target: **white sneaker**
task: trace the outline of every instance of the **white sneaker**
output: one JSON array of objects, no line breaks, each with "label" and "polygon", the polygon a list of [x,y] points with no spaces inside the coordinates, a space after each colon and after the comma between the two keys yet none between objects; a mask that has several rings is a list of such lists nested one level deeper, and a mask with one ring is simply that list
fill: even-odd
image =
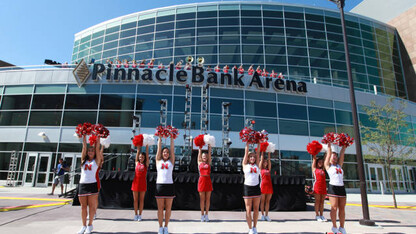
[{"label": "white sneaker", "polygon": [[158,233],[159,234],[164,234],[164,228],[162,227],[160,227]]},{"label": "white sneaker", "polygon": [[266,216],[262,215],[260,221],[265,221],[265,217]]},{"label": "white sneaker", "polygon": [[205,222],[209,222],[210,221],[207,214],[206,216],[205,214]]},{"label": "white sneaker", "polygon": [[339,227],[338,231],[343,234],[346,234],[347,233],[345,229],[346,228],[340,227]]},{"label": "white sneaker", "polygon": [[97,214],[96,212],[93,219],[96,220],[97,216]]},{"label": "white sneaker", "polygon": [[83,226],[77,233],[78,234],[84,234],[85,230],[86,230],[87,226]]},{"label": "white sneaker", "polygon": [[253,227],[252,230],[253,230],[253,234],[257,234],[257,230],[256,227]]},{"label": "white sneaker", "polygon": [[136,221],[142,221],[142,216],[140,215],[138,215],[138,220]]},{"label": "white sneaker", "polygon": [[94,226],[91,225],[87,226],[87,227],[85,231],[86,234],[88,234],[92,233],[93,229],[93,227]]},{"label": "white sneaker", "polygon": [[253,229],[249,229],[249,230],[248,234],[254,234]]},{"label": "white sneaker", "polygon": [[321,216],[316,216],[316,220],[320,222],[322,222],[322,220]]},{"label": "white sneaker", "polygon": [[324,216],[320,216],[322,222],[327,222],[327,220]]},{"label": "white sneaker", "polygon": [[204,222],[205,220],[205,215],[201,215],[201,222]]},{"label": "white sneaker", "polygon": [[331,231],[332,229],[332,233],[337,234],[338,232],[338,228],[336,227],[332,227]]},{"label": "white sneaker", "polygon": [[134,221],[138,221],[139,215],[135,215],[134,217]]},{"label": "white sneaker", "polygon": [[164,231],[163,234],[169,234],[168,229],[168,227],[164,227],[163,230]]},{"label": "white sneaker", "polygon": [[270,222],[271,220],[269,216],[265,216],[266,221]]}]

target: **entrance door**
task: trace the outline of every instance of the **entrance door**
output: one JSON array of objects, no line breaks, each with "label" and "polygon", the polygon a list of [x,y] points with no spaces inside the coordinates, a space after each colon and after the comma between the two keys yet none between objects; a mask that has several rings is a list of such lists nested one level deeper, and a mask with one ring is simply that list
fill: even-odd
[{"label": "entrance door", "polygon": [[68,184],[72,187],[75,186],[79,183],[80,177],[81,168],[80,170],[81,160],[81,154],[64,154],[64,160],[65,160],[67,165],[70,167],[69,176],[70,184]]},{"label": "entrance door", "polygon": [[416,167],[407,166],[407,170],[408,174],[407,175],[408,180],[407,181],[409,192],[414,192],[416,189]]},{"label": "entrance door", "polygon": [[380,192],[383,190],[384,193],[385,189],[385,178],[384,169],[382,165],[374,164],[369,164],[368,167],[369,173],[370,191],[373,192]]},{"label": "entrance door", "polygon": [[392,172],[393,184],[395,191],[406,191],[406,187],[404,178],[403,167],[401,166],[392,166]]},{"label": "entrance door", "polygon": [[41,187],[47,187],[49,179],[50,170],[51,162],[51,153],[27,153],[24,171],[23,180],[24,186]]}]

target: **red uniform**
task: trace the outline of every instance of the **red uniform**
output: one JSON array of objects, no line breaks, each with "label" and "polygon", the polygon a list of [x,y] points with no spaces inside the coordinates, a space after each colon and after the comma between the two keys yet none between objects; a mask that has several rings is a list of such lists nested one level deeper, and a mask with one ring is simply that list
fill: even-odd
[{"label": "red uniform", "polygon": [[199,171],[200,175],[198,183],[198,192],[206,192],[213,191],[213,188],[210,176],[211,170],[211,166],[208,164],[203,162],[199,164]]},{"label": "red uniform", "polygon": [[319,169],[317,168],[314,173],[315,183],[314,181],[313,189],[315,194],[327,194],[326,181],[325,171],[323,169]]},{"label": "red uniform", "polygon": [[273,194],[273,188],[271,180],[271,175],[269,170],[267,169],[262,169],[261,172],[261,193],[264,194]]},{"label": "red uniform", "polygon": [[147,183],[146,179],[147,169],[146,165],[139,163],[137,163],[135,170],[135,176],[132,185],[131,190],[133,191],[142,192],[147,190]]}]

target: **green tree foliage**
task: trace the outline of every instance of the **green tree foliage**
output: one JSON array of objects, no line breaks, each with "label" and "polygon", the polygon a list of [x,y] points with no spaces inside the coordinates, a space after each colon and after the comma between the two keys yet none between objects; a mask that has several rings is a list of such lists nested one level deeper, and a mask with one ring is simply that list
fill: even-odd
[{"label": "green tree foliage", "polygon": [[369,120],[372,124],[374,128],[367,127],[362,125],[362,133],[363,143],[371,155],[368,155],[379,163],[384,165],[387,169],[390,188],[393,196],[394,207],[397,208],[397,204],[395,194],[392,177],[393,170],[392,165],[401,163],[412,154],[415,141],[413,136],[412,127],[407,124],[406,119],[408,116],[404,111],[406,104],[404,101],[398,101],[393,98],[389,98],[385,105],[377,105],[373,100],[370,107],[363,107],[369,118]]}]

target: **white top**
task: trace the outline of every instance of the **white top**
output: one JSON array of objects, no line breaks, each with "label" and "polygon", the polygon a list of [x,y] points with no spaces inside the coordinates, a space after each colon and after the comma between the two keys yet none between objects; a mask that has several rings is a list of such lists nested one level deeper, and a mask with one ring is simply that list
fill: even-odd
[{"label": "white top", "polygon": [[260,171],[259,167],[255,164],[246,164],[243,169],[244,173],[245,181],[244,179],[244,184],[250,186],[254,186],[259,185],[259,179]]},{"label": "white top", "polygon": [[156,164],[157,173],[157,177],[156,184],[173,184],[173,182],[172,175],[174,166],[170,160],[165,161],[161,160]]},{"label": "white top", "polygon": [[332,165],[330,165],[329,170],[328,168],[327,172],[329,176],[330,180],[329,184],[331,185],[338,186],[344,186],[343,177],[343,171],[342,167],[338,164],[336,166]]},{"label": "white top", "polygon": [[92,183],[96,183],[98,180],[98,175],[99,171],[98,170],[98,166],[95,160],[95,159],[91,161],[87,160],[86,160],[85,164],[81,166],[81,175],[79,183],[84,184]]}]

